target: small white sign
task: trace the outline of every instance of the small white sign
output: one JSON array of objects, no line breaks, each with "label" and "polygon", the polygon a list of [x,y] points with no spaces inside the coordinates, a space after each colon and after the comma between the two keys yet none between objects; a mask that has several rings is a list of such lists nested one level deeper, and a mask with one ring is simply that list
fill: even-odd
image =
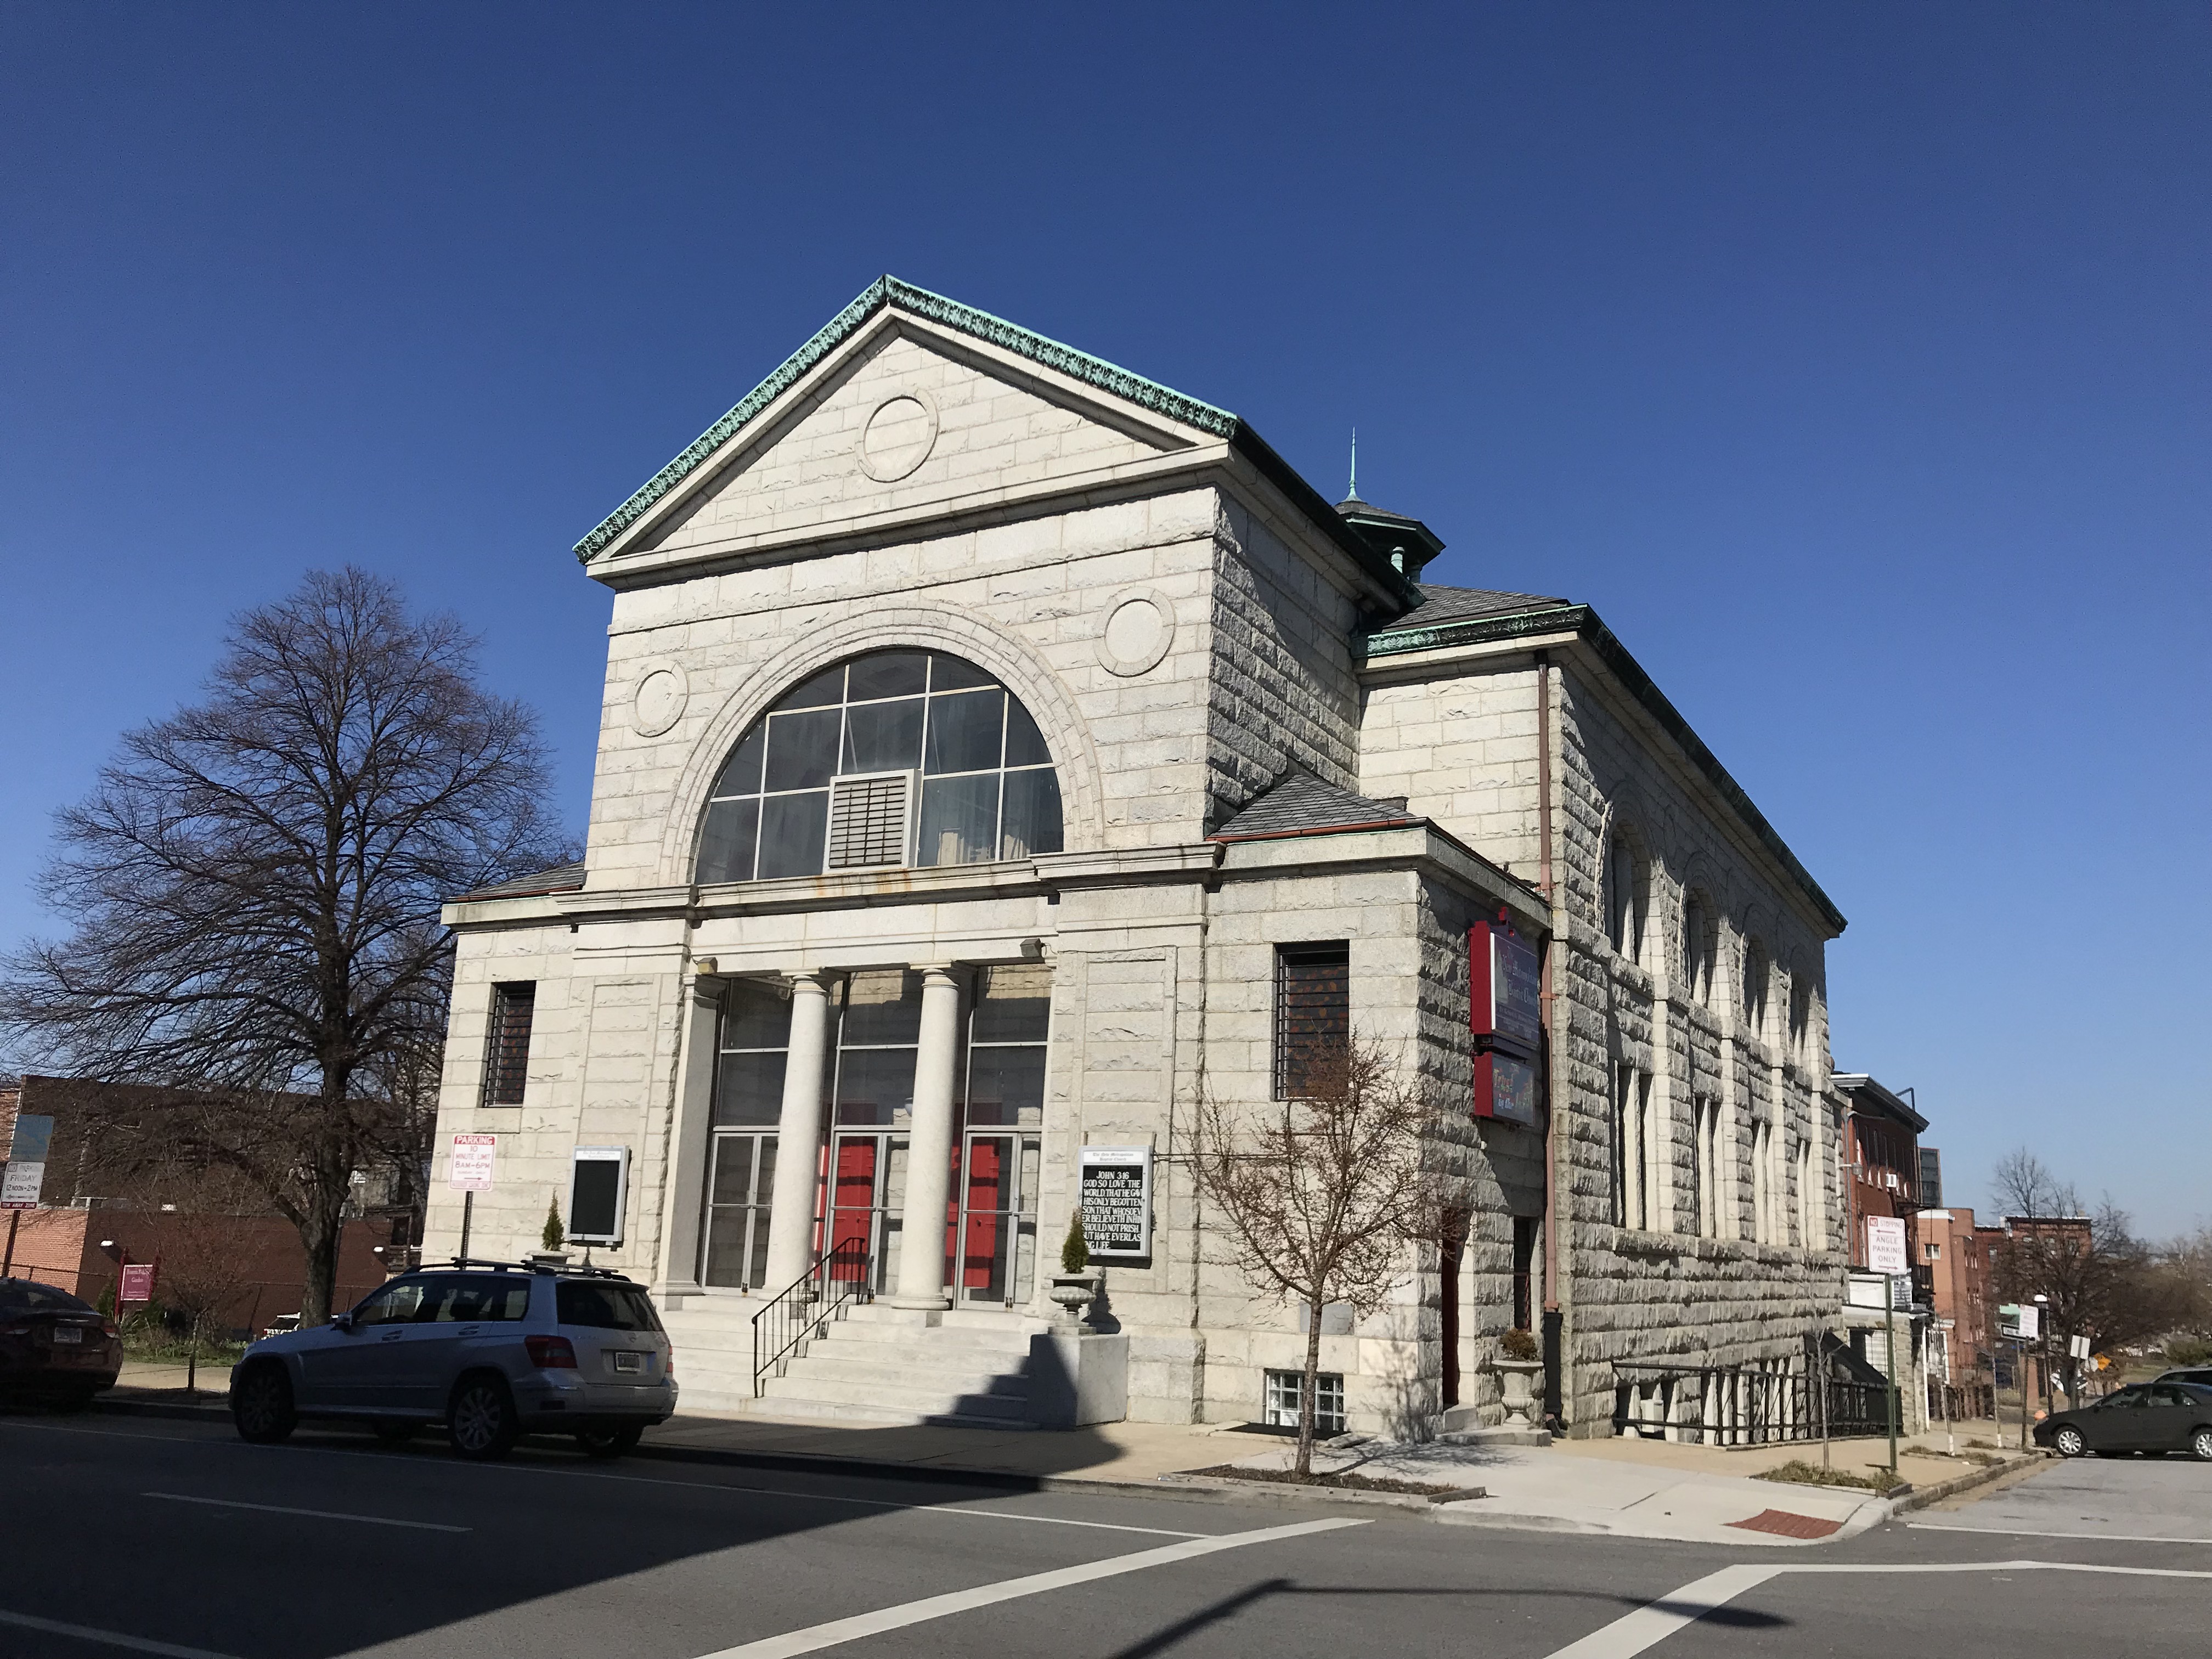
[{"label": "small white sign", "polygon": [[1865,1219],[1867,1237],[1867,1266],[1871,1272],[1893,1275],[1909,1274],[1905,1224],[1902,1218],[1870,1216]]},{"label": "small white sign", "polygon": [[0,1207],[18,1208],[36,1207],[40,1201],[46,1164],[42,1162],[18,1160],[9,1162],[0,1175]]},{"label": "small white sign", "polygon": [[2085,1335],[2077,1334],[2069,1339],[2069,1354],[2075,1359],[2086,1361],[2093,1356],[2090,1340]]},{"label": "small white sign", "polygon": [[2020,1307],[2018,1316],[2018,1334],[2022,1340],[2034,1340],[2039,1338],[2040,1308],[2033,1305],[2023,1304]]},{"label": "small white sign", "polygon": [[497,1136],[487,1134],[453,1134],[448,1165],[448,1187],[456,1191],[488,1191],[493,1188]]}]

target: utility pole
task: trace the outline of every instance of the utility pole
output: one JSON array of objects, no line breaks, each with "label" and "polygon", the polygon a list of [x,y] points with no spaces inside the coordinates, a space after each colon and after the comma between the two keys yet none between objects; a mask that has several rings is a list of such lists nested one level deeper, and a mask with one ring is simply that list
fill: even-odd
[{"label": "utility pole", "polygon": [[1888,1412],[1889,1470],[1893,1474],[1897,1474],[1899,1396],[1894,1322],[1896,1280],[1893,1278],[1889,1280],[1890,1294],[1887,1298],[1886,1344],[1887,1370],[1888,1376]]}]

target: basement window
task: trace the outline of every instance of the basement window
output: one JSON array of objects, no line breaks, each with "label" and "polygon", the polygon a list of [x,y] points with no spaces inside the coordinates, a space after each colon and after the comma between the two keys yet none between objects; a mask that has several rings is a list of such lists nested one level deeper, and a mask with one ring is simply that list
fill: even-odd
[{"label": "basement window", "polygon": [[[1304,1377],[1302,1370],[1271,1370],[1265,1371],[1265,1396],[1262,1421],[1268,1425],[1296,1429],[1299,1423]],[[1331,1436],[1346,1432],[1343,1375],[1322,1371],[1316,1376],[1315,1425],[1316,1437]]]}]

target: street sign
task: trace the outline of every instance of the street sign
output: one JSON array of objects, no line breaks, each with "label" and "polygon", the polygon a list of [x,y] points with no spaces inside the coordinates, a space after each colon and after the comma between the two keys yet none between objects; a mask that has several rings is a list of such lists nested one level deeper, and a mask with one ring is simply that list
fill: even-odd
[{"label": "street sign", "polygon": [[449,1188],[460,1192],[487,1191],[493,1188],[497,1137],[491,1133],[453,1135],[448,1165]]},{"label": "street sign", "polygon": [[1868,1268],[1874,1273],[1910,1276],[1905,1220],[1896,1217],[1869,1216],[1866,1220]]},{"label": "street sign", "polygon": [[2069,1339],[2069,1350],[2070,1357],[2077,1360],[2086,1361],[2091,1358],[2092,1351],[2090,1340],[2086,1335],[2076,1334]]},{"label": "street sign", "polygon": [[1085,1146],[1079,1149],[1079,1192],[1085,1245],[1093,1259],[1125,1260],[1149,1258],[1151,1252],[1151,1193],[1152,1147],[1146,1146]]},{"label": "street sign", "polygon": [[1891,1274],[1889,1280],[1891,1293],[1890,1308],[1894,1311],[1908,1311],[1913,1304],[1912,1293],[1912,1282],[1909,1273]]},{"label": "street sign", "polygon": [[134,1263],[125,1262],[121,1268],[118,1304],[149,1303],[153,1298],[155,1283],[156,1265],[152,1262]]},{"label": "street sign", "polygon": [[9,1161],[0,1173],[0,1208],[16,1209],[33,1208],[39,1206],[54,1120],[51,1116],[40,1115],[19,1115],[15,1121]]}]

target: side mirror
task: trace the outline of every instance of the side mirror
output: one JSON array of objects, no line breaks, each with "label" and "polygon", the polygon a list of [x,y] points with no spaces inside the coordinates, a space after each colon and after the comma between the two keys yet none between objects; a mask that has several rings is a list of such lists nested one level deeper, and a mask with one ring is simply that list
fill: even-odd
[{"label": "side mirror", "polygon": [[329,1322],[331,1326],[343,1331],[350,1332],[355,1327],[355,1316],[350,1311],[335,1313],[331,1316]]}]

